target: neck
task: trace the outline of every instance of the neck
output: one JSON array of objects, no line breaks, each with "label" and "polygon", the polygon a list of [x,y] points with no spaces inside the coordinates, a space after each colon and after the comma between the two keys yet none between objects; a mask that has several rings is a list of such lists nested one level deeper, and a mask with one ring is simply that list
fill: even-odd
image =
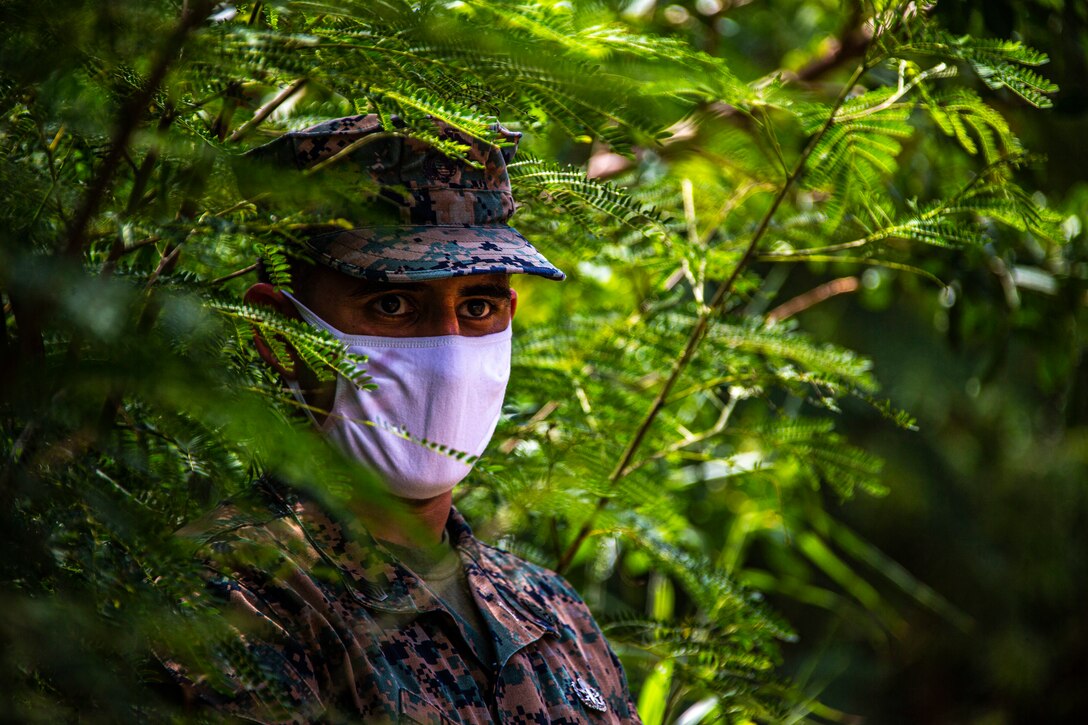
[{"label": "neck", "polygon": [[408,547],[429,547],[439,543],[452,506],[452,492],[447,492],[433,498],[418,500],[390,497],[390,505],[380,507],[376,510],[361,510],[356,513],[372,535],[377,539]]}]

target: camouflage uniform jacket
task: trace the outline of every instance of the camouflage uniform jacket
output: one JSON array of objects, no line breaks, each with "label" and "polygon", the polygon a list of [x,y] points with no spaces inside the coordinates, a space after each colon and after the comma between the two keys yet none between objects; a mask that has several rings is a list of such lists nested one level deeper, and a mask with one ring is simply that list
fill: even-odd
[{"label": "camouflage uniform jacket", "polygon": [[[223,657],[219,666],[227,678],[214,689],[199,677],[194,685],[181,665],[167,663],[187,688],[219,711],[259,722],[372,722],[561,724],[639,722],[621,667],[582,600],[559,575],[478,541],[456,509],[451,510],[446,530],[461,559],[470,589],[489,629],[496,661],[483,663],[473,650],[462,619],[356,524],[338,521],[312,500],[268,490],[263,515],[246,514],[238,504],[224,503],[215,513],[213,525],[183,533],[198,540],[209,570],[207,592],[223,602],[222,610],[238,630],[233,657]],[[259,663],[259,676],[239,664],[237,641],[250,656],[240,660]]]}]

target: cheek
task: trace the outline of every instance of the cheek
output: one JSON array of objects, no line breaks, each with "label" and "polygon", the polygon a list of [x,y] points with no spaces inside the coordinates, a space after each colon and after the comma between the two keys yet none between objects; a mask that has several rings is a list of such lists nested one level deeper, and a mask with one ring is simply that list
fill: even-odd
[{"label": "cheek", "polygon": [[488,316],[482,319],[460,318],[458,325],[459,334],[473,337],[497,333],[503,331],[510,325],[512,316],[510,308],[506,308]]},{"label": "cheek", "polygon": [[399,336],[404,333],[398,332],[406,327],[407,316],[399,320],[380,315],[363,305],[357,306],[343,306],[336,310],[337,324],[330,320],[326,320],[345,333],[353,335]]},{"label": "cheek", "polygon": [[514,313],[514,306],[512,305],[495,315],[489,320],[488,333],[494,333],[503,331],[510,326]]}]

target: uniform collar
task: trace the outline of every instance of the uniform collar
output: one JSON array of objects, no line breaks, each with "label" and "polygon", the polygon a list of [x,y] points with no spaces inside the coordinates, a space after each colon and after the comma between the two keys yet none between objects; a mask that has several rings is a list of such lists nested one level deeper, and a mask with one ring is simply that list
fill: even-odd
[{"label": "uniform collar", "polygon": [[469,560],[479,568],[507,603],[516,609],[519,616],[525,621],[534,622],[545,629],[554,631],[557,626],[553,616],[547,608],[539,588],[530,583],[526,575],[526,570],[530,565],[509,553],[483,543],[474,536],[469,525],[456,507],[452,507],[446,526],[452,543],[462,554],[462,560],[469,566]]},{"label": "uniform collar", "polygon": [[[338,516],[314,498],[296,490],[276,485],[266,479],[260,487],[270,498],[274,510],[292,522],[321,559],[341,576],[347,589],[360,604],[378,611],[409,614],[443,609],[442,603],[411,570],[406,567],[353,517]],[[511,632],[515,640],[532,640],[558,627],[544,604],[542,593],[525,579],[525,568],[531,566],[508,553],[485,544],[474,536],[471,528],[457,509],[452,506],[445,526],[452,545],[459,552],[471,586],[481,591],[486,588],[493,589],[498,598],[477,598],[492,620]],[[472,581],[476,575],[485,577],[485,581]]]}]

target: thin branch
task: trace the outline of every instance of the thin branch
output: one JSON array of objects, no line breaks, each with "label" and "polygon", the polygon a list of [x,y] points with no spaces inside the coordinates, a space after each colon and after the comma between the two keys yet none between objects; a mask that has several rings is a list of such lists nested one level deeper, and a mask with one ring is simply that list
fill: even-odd
[{"label": "thin branch", "polygon": [[195,7],[186,9],[164,44],[142,88],[123,105],[118,115],[114,133],[109,146],[109,150],[87,192],[69,229],[65,255],[72,258],[80,256],[87,239],[87,228],[106,194],[118,166],[124,158],[127,144],[143,116],[145,110],[164,79],[171,64],[179,54],[190,32],[202,22],[211,6],[210,0],[200,0],[194,3]]},{"label": "thin branch", "polygon": [[809,291],[795,297],[776,307],[767,314],[766,319],[770,322],[778,322],[795,315],[835,296],[855,292],[860,286],[859,279],[855,276],[848,276],[826,282]]},{"label": "thin branch", "polygon": [[238,210],[252,205],[257,201],[268,195],[267,192],[263,192],[252,197],[244,199],[213,214],[214,217],[219,218],[223,217]]},{"label": "thin branch", "polygon": [[886,260],[861,257],[851,257],[830,255],[797,257],[769,254],[758,256],[758,261],[799,263],[800,262],[824,262],[857,264],[909,272],[929,280],[942,289],[949,286],[936,276],[922,269],[905,264]]},{"label": "thin branch", "polygon": [[714,235],[729,216],[751,196],[759,191],[772,191],[775,187],[771,184],[751,181],[738,189],[726,200],[712,223],[707,229],[701,241],[701,245],[705,248],[709,246]]},{"label": "thin branch", "polygon": [[125,246],[122,236],[118,236],[111,248],[106,260],[103,265],[101,276],[106,279],[112,275],[120,258],[130,253],[161,241],[161,236],[154,235]]},{"label": "thin branch", "polygon": [[[835,122],[835,117],[852,88],[867,70],[866,64],[861,62],[844,85],[830,113],[818,131],[812,136],[787,179],[778,192],[761,220],[744,252],[727,279],[716,291],[706,310],[701,314],[689,336],[682,354],[642,420],[609,478],[609,485],[614,486],[623,476],[668,398],[674,386],[691,361],[704,338],[714,317],[722,310],[740,276],[754,258],[759,245],[783,201],[803,174],[808,160],[815,148]],[[608,504],[612,497],[605,495],[600,498],[594,510],[575,536],[555,569],[561,574],[568,568],[577,552],[591,531],[594,519]]]},{"label": "thin branch", "polygon": [[152,235],[124,247],[123,253],[127,254],[142,248],[157,243],[163,239],[158,235]]},{"label": "thin branch", "polygon": [[149,277],[145,285],[145,290],[149,290],[157,281],[162,274],[170,272],[176,264],[177,260],[180,255],[181,243],[175,245],[173,244],[168,245],[161,255],[159,263],[154,271]]},{"label": "thin branch", "polygon": [[247,20],[247,25],[251,27],[256,25],[260,18],[264,3],[259,0],[254,4],[249,17]]},{"label": "thin branch", "polygon": [[292,97],[306,85],[308,79],[304,77],[296,80],[281,90],[271,101],[259,108],[252,118],[243,124],[231,134],[228,140],[232,142],[238,142],[251,132],[279,107]]},{"label": "thin branch", "polygon": [[778,259],[793,258],[805,258],[815,255],[823,255],[856,248],[894,236],[893,230],[903,226],[879,230],[865,237],[832,245],[802,249],[788,250],[776,252],[774,256]]},{"label": "thin branch", "polygon": [[[31,220],[36,221],[54,193],[59,184],[59,170],[57,166],[55,152],[65,131],[65,126],[61,125],[51,142],[46,139],[44,129],[36,116],[30,115],[38,132],[40,142],[47,158],[51,182],[50,186],[34,214]],[[56,211],[61,220],[67,223],[67,219],[62,204],[58,201],[56,205]],[[62,167],[67,159],[68,155],[61,162]],[[69,150],[69,155],[74,147],[70,145]]]},{"label": "thin branch", "polygon": [[[159,143],[153,143],[149,149],[134,177],[133,184],[126,207],[125,216],[133,214],[137,208],[141,205],[148,182],[159,157]],[[160,118],[157,128],[157,135],[160,136],[167,131],[174,119],[174,107],[168,104]]]},{"label": "thin branch", "polygon": [[402,133],[390,132],[381,132],[362,137],[349,144],[335,154],[306,169],[303,173],[304,176],[310,176],[335,163],[339,162],[361,148],[372,143],[390,138],[402,137],[406,136]]},{"label": "thin branch", "polygon": [[902,98],[921,83],[931,77],[945,72],[950,67],[944,61],[919,74],[909,82],[904,82],[903,69],[907,61],[902,61],[901,65],[898,85],[896,91],[881,103],[866,109],[862,109],[852,114],[846,114],[836,117],[835,122],[845,122],[852,121],[890,109]]},{"label": "thin branch", "polygon": [[724,431],[739,399],[732,395],[729,400],[723,407],[718,419],[711,427],[697,434],[690,434],[661,450],[628,466],[622,475],[626,476],[651,462],[662,458],[709,439]]},{"label": "thin branch", "polygon": [[[524,425],[520,426],[520,430],[526,431],[542,422],[556,410],[559,406],[558,401],[547,401]],[[510,454],[521,440],[520,438],[514,436],[504,441],[498,449],[504,454]]]},{"label": "thin branch", "polygon": [[[785,178],[789,173],[789,167],[770,118],[770,114],[767,106],[761,106],[751,112],[743,114],[751,119],[757,130],[762,131],[774,153],[773,159],[778,165]],[[756,118],[757,110],[762,120]]]},{"label": "thin branch", "polygon": [[209,286],[217,286],[228,281],[251,273],[257,270],[259,266],[259,263],[255,263],[251,265],[215,279],[208,283]]}]

